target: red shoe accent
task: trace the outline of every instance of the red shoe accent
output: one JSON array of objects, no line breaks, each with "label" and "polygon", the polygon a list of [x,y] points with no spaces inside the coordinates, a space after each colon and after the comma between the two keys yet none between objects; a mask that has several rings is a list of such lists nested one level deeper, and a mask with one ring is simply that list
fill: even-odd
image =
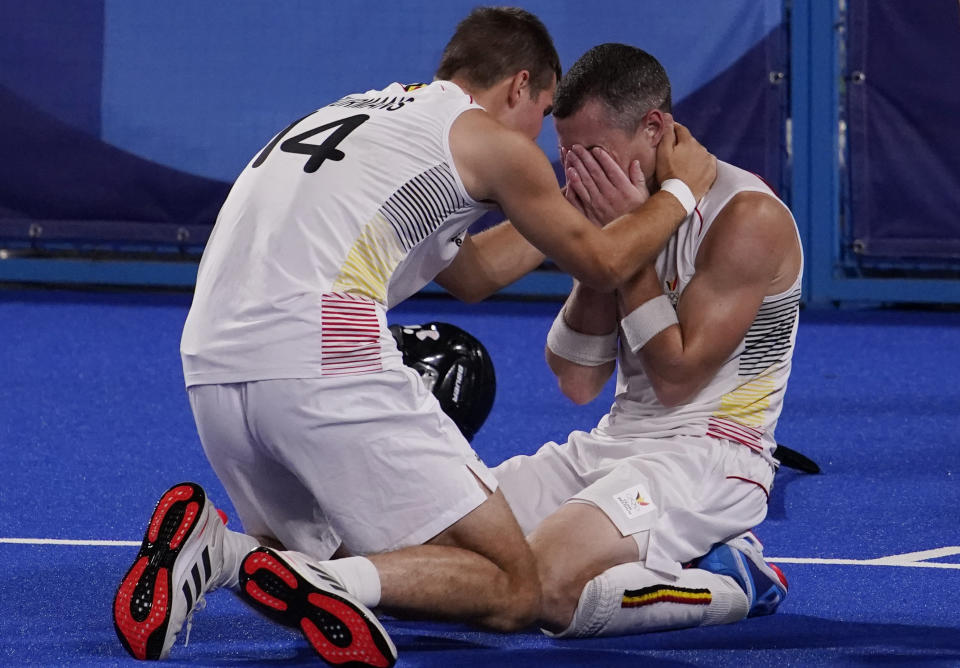
[{"label": "red shoe accent", "polygon": [[221,509],[216,507],[216,511],[224,525],[227,525],[228,521],[228,517],[226,513]]},{"label": "red shoe accent", "polygon": [[[167,513],[175,503],[189,499],[193,496],[193,487],[186,485],[181,485],[170,490],[158,503],[150,524],[147,535],[149,541],[153,543],[157,541],[162,523]],[[182,540],[196,516],[200,506],[196,502],[188,504],[180,526],[171,541],[170,548],[175,549]]]},{"label": "red shoe accent", "polygon": [[132,568],[126,579],[122,583],[115,599],[114,620],[129,646],[132,654],[141,661],[147,659],[146,649],[149,638],[154,631],[165,624],[169,600],[167,588],[167,569],[162,568],[158,570],[154,584],[150,614],[146,619],[138,622],[133,616],[131,609],[133,593],[150,560],[144,556]]},{"label": "red shoe accent", "polygon": [[171,550],[177,549],[192,526],[198,514],[199,506],[196,502],[190,502],[186,507],[183,519],[172,539],[169,546]]},{"label": "red shoe accent", "polygon": [[300,623],[302,630],[309,641],[324,660],[334,664],[340,664],[353,661],[362,661],[368,665],[386,668],[391,665],[391,661],[381,653],[375,644],[364,619],[355,611],[343,602],[314,593],[308,596],[308,601],[315,606],[332,614],[349,629],[352,635],[351,645],[344,647],[340,647],[331,643],[309,618],[303,618]]},{"label": "red shoe accent", "polygon": [[377,668],[391,668],[396,661],[395,652],[388,636],[362,607],[314,585],[278,554],[262,546],[246,556],[240,570],[241,595],[257,610],[280,624],[300,630],[321,658],[332,664],[346,668],[369,666]]},{"label": "red shoe accent", "polygon": [[781,570],[777,565],[768,562],[768,566],[776,573],[782,584],[787,590],[789,588],[787,580],[785,576]]},{"label": "red shoe accent", "polygon": [[259,568],[263,568],[271,572],[282,580],[292,589],[298,589],[298,584],[296,576],[270,555],[261,552],[257,552],[244,560],[243,565],[244,571],[249,575],[255,573]]},{"label": "red shoe accent", "polygon": [[270,595],[265,592],[253,581],[248,581],[245,588],[247,593],[253,598],[263,604],[282,612],[287,610],[288,606],[287,603]]}]

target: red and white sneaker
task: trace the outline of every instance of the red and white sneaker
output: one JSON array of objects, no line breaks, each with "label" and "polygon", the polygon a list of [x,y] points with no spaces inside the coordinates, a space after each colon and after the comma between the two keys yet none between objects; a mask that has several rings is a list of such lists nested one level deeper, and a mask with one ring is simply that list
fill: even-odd
[{"label": "red and white sneaker", "polygon": [[113,602],[113,618],[116,632],[125,649],[135,658],[142,660],[159,660],[167,657],[186,619],[188,636],[193,612],[204,605],[204,594],[217,587],[223,566],[223,548],[224,522],[200,486],[194,483],[186,482],[174,486],[162,495],[152,515],[139,551],[132,565],[120,583]]},{"label": "red and white sneaker", "polygon": [[240,568],[240,592],[242,597],[257,610],[273,620],[286,626],[300,629],[310,644],[322,658],[330,664],[347,668],[362,667],[390,668],[397,660],[396,649],[388,634],[372,612],[347,592],[338,580],[315,561],[300,553],[259,547],[245,557]]}]

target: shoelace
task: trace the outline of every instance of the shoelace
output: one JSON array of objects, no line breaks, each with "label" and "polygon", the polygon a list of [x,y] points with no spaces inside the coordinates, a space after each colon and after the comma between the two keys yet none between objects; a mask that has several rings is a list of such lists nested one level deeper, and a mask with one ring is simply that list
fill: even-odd
[{"label": "shoelace", "polygon": [[190,633],[192,628],[192,619],[195,612],[205,608],[206,602],[202,593],[201,593],[194,607],[188,614],[186,620],[186,630],[184,640],[184,647],[188,646]]}]

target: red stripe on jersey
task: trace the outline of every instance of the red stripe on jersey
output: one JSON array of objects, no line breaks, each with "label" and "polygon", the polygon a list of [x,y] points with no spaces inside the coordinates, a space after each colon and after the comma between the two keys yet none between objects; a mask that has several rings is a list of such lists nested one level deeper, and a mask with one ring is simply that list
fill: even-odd
[{"label": "red stripe on jersey", "polygon": [[381,349],[379,343],[380,325],[375,303],[371,300],[344,293],[327,293],[322,296],[322,354],[321,371],[323,375],[342,375],[382,371]]},{"label": "red stripe on jersey", "polygon": [[762,451],[761,439],[763,431],[748,427],[734,421],[715,417],[711,417],[708,426],[707,435],[712,437],[730,440],[740,443],[757,451]]}]

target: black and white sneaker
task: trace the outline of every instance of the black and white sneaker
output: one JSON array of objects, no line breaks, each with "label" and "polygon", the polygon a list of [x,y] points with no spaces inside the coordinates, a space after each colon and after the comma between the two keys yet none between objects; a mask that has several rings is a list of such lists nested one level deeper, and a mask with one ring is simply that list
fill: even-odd
[{"label": "black and white sneaker", "polygon": [[166,659],[185,620],[188,636],[193,612],[204,605],[204,594],[217,587],[223,564],[223,550],[224,522],[199,485],[186,481],[173,487],[162,495],[152,515],[139,551],[132,565],[120,583],[113,602],[113,618],[116,632],[125,649],[135,658],[142,660]]},{"label": "black and white sneaker", "polygon": [[240,591],[243,598],[257,610],[278,623],[301,630],[309,643],[324,660],[333,665],[349,668],[360,667],[390,668],[397,660],[396,649],[388,634],[372,612],[347,592],[339,581],[315,561],[301,553],[260,547],[249,553],[240,566]]}]

